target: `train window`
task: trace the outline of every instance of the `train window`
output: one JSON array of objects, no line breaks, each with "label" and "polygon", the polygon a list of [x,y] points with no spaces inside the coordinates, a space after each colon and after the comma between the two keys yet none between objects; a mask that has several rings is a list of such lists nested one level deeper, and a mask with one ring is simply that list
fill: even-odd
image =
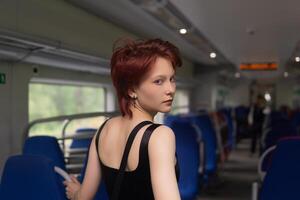
[{"label": "train window", "polygon": [[[69,85],[56,84],[34,83],[29,83],[29,120],[32,121],[38,119],[64,115],[79,114],[84,113],[105,111],[106,90],[104,87]],[[61,122],[52,122],[50,123],[44,123],[34,126],[30,131],[30,136],[35,135],[50,135],[60,137],[61,135],[63,123]],[[90,118],[82,120],[77,120],[69,124],[67,131],[72,132],[79,128],[85,127],[94,128],[98,128],[99,124],[99,117],[94,118]]]},{"label": "train window", "polygon": [[[188,113],[189,111],[189,94],[187,90],[179,89],[177,89],[174,97],[172,105],[172,109],[170,113],[171,114]],[[163,122],[165,115],[164,113],[160,113],[160,112],[155,116],[154,121],[157,123],[163,123]]]},{"label": "train window", "polygon": [[179,89],[177,89],[175,95],[172,106],[172,110],[171,113],[173,114],[184,113],[188,113],[189,111],[189,94],[187,90]]}]

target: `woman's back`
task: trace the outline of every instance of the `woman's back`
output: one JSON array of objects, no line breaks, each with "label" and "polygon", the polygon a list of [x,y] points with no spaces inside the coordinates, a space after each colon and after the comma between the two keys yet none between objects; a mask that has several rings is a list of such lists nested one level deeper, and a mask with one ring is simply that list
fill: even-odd
[{"label": "woman's back", "polygon": [[[120,188],[119,199],[154,199],[151,181],[150,167],[148,150],[148,146],[151,134],[156,128],[160,126],[159,124],[154,124],[150,121],[136,122],[127,122],[120,117],[116,117],[107,121],[107,123],[100,128],[98,133],[99,137],[95,140],[98,141],[98,154],[100,159],[103,180],[105,181],[108,194],[111,198],[115,184],[115,182],[117,177],[126,144],[129,151],[123,180]],[[132,139],[132,145],[127,144],[129,137]],[[177,179],[179,171],[177,164],[176,167],[176,173]]]},{"label": "woman's back", "polygon": [[[104,125],[98,140],[99,146],[98,150],[100,159],[103,164],[112,168],[119,169],[121,161],[125,147],[126,143],[131,132],[134,128],[139,122],[129,122],[124,120],[120,117],[116,117],[108,120],[106,124]],[[148,124],[141,128],[138,132],[134,140],[129,153],[128,160],[128,164],[126,167],[126,171],[133,171],[138,165],[139,152],[139,148],[143,133],[150,124]]]}]

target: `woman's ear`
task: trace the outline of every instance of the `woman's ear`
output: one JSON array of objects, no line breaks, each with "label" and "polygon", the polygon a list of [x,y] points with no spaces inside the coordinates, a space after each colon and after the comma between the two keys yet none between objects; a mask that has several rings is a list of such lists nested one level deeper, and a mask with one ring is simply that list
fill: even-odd
[{"label": "woman's ear", "polygon": [[135,99],[137,96],[134,90],[129,90],[128,95],[129,93],[130,98]]}]

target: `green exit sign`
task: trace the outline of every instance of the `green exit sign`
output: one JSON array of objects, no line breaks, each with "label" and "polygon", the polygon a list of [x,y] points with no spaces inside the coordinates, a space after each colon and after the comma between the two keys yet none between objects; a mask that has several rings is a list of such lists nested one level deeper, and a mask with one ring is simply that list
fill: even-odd
[{"label": "green exit sign", "polygon": [[6,75],[4,73],[0,73],[0,84],[5,84],[6,82]]}]

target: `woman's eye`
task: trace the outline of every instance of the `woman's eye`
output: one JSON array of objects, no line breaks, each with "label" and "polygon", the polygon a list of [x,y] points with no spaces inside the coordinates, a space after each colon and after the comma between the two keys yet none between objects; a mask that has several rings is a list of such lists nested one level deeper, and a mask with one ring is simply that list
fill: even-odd
[{"label": "woman's eye", "polygon": [[160,79],[153,82],[156,84],[161,85],[163,81]]},{"label": "woman's eye", "polygon": [[172,82],[176,82],[176,81],[175,77],[173,77],[169,80]]}]

